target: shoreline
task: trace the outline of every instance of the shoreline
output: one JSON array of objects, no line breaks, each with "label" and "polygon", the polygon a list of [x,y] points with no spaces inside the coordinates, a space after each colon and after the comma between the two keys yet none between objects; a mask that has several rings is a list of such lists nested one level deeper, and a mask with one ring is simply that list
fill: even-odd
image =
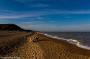
[{"label": "shoreline", "polygon": [[[21,46],[17,45],[20,46],[14,49],[13,50],[12,52],[8,53],[5,55],[3,56],[8,57],[20,57],[22,59],[36,59],[34,58],[39,59],[90,59],[90,50],[84,49],[81,48],[76,46],[77,45],[71,44],[63,40],[59,40],[54,38],[48,37],[40,33],[35,32],[35,33],[30,34],[32,35],[28,35],[26,40],[28,41],[24,42],[23,43]],[[33,40],[31,43],[30,38],[32,38],[33,37],[38,37],[38,41],[37,39],[34,40],[37,40],[33,42]]]},{"label": "shoreline", "polygon": [[[75,44],[73,44],[65,40],[55,38],[47,36],[41,33],[38,33],[41,35],[46,37],[50,40],[54,41],[58,43],[60,42],[61,43],[69,45],[74,46],[81,49],[82,50],[90,51],[89,49],[84,48],[80,47]],[[43,41],[43,40],[42,39],[42,41]]]},{"label": "shoreline", "polygon": [[[42,50],[44,50],[46,54],[45,54],[45,59],[50,59],[51,58],[51,59],[55,59],[57,57],[57,59],[67,59],[68,57],[69,59],[89,59],[90,58],[90,50],[84,49],[76,46],[76,45],[70,43],[64,40],[58,40],[59,39],[51,38],[51,37],[47,37],[48,36],[42,35],[42,34],[38,34],[39,40],[36,43],[38,43],[41,46]],[[63,54],[67,56],[63,56]],[[51,57],[49,57],[49,54]],[[46,46],[44,47],[44,46]],[[53,54],[53,56],[52,55]],[[57,54],[55,55],[55,54]],[[58,55],[60,55],[58,56]],[[55,56],[57,56],[55,57]],[[47,57],[46,56],[47,56]],[[49,58],[48,57],[49,57]],[[77,58],[76,58],[77,57]]]},{"label": "shoreline", "polygon": [[65,41],[69,43],[70,44],[76,45],[78,47],[83,49],[90,50],[90,47],[88,46],[83,45],[77,40],[73,39],[69,39],[61,38],[57,36],[50,35],[42,33],[39,33],[53,39]]}]

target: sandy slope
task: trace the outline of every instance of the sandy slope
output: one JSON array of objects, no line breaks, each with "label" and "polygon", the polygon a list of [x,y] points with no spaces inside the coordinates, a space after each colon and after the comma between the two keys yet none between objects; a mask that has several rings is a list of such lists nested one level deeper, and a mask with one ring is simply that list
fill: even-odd
[{"label": "sandy slope", "polygon": [[[28,38],[27,42],[23,42],[25,43],[23,44],[17,48],[17,46],[14,50],[13,48],[13,52],[9,53],[6,55],[3,56],[7,57],[5,56],[14,57],[20,57],[22,59],[90,59],[90,51],[88,50],[83,49],[79,48],[74,45],[72,45],[66,42],[54,39],[46,37],[46,36],[39,34],[35,34],[33,35],[28,37]],[[30,38],[34,37],[33,36],[37,37],[36,36],[39,38],[38,41],[34,42],[30,42],[29,39]]]},{"label": "sandy slope", "polygon": [[38,44],[34,43],[27,42],[27,43],[20,47],[15,49],[12,53],[10,53],[7,55],[4,56],[15,57],[20,57],[22,59],[44,59],[43,54],[43,52]]}]

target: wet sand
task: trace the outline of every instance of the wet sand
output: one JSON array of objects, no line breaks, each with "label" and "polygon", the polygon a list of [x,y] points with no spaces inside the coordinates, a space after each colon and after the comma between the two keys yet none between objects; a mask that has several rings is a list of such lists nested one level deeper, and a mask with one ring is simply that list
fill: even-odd
[{"label": "wet sand", "polygon": [[[38,34],[40,33],[36,34],[35,34],[28,36],[26,42],[22,42],[24,43],[18,47],[14,47],[13,51],[2,56],[7,57],[20,57],[22,59],[90,59],[90,50],[83,49],[76,46],[68,43],[65,41],[55,39],[47,37],[42,34]],[[32,37],[38,37],[35,42],[31,42],[30,39],[30,38],[34,38]]]}]

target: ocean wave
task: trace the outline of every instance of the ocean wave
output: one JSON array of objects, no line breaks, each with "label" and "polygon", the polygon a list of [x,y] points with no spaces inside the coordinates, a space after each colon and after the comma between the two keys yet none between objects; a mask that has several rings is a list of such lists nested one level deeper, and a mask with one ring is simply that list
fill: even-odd
[{"label": "ocean wave", "polygon": [[66,39],[61,37],[61,38],[57,36],[50,35],[45,33],[40,33],[48,37],[54,38],[57,39],[66,41],[70,43],[71,44],[77,45],[76,46],[81,48],[90,50],[90,47],[88,46],[86,46],[80,43],[80,41],[73,39]]}]

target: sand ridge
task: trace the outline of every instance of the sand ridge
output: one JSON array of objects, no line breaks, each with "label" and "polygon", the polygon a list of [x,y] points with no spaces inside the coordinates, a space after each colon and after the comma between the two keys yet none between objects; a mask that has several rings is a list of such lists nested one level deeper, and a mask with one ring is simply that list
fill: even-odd
[{"label": "sand ridge", "polygon": [[[68,43],[64,41],[55,39],[48,37],[44,36],[46,35],[41,34],[37,33],[39,34],[35,33],[32,35],[27,37],[27,41],[22,44],[24,45],[21,45],[21,46],[17,48],[17,47],[10,53],[9,53],[6,55],[3,56],[8,57],[20,57],[22,59],[90,59],[90,51],[85,49],[80,48],[74,45]],[[39,38],[35,40],[37,41],[32,42],[34,41],[31,42],[29,38],[33,38],[31,37],[37,37]]]}]

